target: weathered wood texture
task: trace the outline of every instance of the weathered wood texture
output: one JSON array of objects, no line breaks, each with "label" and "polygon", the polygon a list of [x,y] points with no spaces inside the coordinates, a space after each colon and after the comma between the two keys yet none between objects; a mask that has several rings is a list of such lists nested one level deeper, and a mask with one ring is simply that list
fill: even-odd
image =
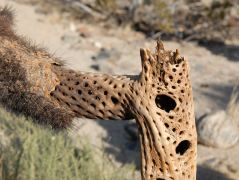
[{"label": "weathered wood texture", "polygon": [[12,14],[6,9],[0,10],[0,102],[8,108],[14,111],[23,113],[31,117],[40,123],[49,124],[54,128],[71,128],[73,117],[85,117],[93,119],[100,119],[125,120],[135,118],[139,127],[141,147],[142,168],[141,166],[142,179],[152,179],[156,180],[167,179],[196,179],[196,148],[197,140],[195,126],[192,91],[189,78],[189,69],[188,62],[176,52],[166,51],[161,42],[158,42],[155,53],[151,53],[149,50],[141,49],[140,53],[142,64],[142,71],[139,75],[133,76],[115,76],[103,74],[98,74],[78,72],[67,69],[63,66],[60,60],[52,56],[42,49],[34,47],[13,32],[12,27]]}]

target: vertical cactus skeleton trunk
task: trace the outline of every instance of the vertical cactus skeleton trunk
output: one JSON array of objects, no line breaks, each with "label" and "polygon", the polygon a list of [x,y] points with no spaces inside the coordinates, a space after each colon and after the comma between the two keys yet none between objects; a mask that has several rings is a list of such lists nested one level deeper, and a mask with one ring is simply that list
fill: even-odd
[{"label": "vertical cactus skeleton trunk", "polygon": [[188,62],[176,52],[166,51],[163,46],[162,42],[157,42],[156,53],[152,53],[147,49],[141,49],[140,53],[142,64],[142,71],[140,75],[130,76],[115,76],[103,74],[84,73],[66,69],[58,59],[52,56],[42,49],[32,46],[23,39],[15,34],[12,29],[12,16],[8,9],[4,8],[0,12],[0,102],[5,106],[13,111],[20,112],[32,117],[39,123],[49,124],[54,128],[71,128],[74,117],[85,117],[93,119],[125,120],[135,118],[139,128],[141,147],[141,155],[142,163],[141,167],[142,179],[146,180],[151,179],[155,180],[178,179],[196,179],[196,150],[197,140],[195,126],[192,91],[189,78],[189,69]]}]

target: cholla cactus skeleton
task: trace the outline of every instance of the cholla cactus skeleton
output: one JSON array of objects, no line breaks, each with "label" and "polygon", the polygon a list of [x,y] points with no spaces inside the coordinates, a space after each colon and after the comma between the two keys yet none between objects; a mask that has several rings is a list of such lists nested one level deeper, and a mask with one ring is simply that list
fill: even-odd
[{"label": "cholla cactus skeleton", "polygon": [[162,42],[157,42],[156,52],[152,53],[147,49],[141,49],[140,53],[142,64],[142,71],[140,75],[130,76],[115,76],[103,74],[84,73],[66,69],[58,59],[52,56],[42,49],[34,47],[15,34],[12,29],[12,16],[8,9],[4,8],[0,12],[0,102],[9,108],[15,111],[22,112],[32,117],[41,123],[49,124],[54,128],[71,128],[73,117],[85,117],[93,119],[120,119],[125,120],[135,118],[139,128],[141,147],[141,155],[142,163],[141,167],[142,179],[155,179],[159,180],[164,179],[196,179],[196,148],[197,140],[195,127],[194,112],[192,93],[189,77],[189,70],[188,63],[184,58],[180,57],[178,52],[165,51]]}]

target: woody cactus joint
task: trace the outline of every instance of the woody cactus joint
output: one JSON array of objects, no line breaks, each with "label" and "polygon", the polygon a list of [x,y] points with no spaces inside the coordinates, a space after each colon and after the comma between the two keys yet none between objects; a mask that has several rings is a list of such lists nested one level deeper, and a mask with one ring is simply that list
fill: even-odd
[{"label": "woody cactus joint", "polygon": [[162,42],[157,42],[156,53],[152,53],[147,49],[141,49],[140,53],[142,64],[142,72],[138,75],[132,76],[126,75],[118,76],[78,72],[65,68],[61,61],[53,56],[43,49],[33,46],[15,33],[13,30],[13,20],[11,12],[7,8],[3,8],[0,13],[0,102],[8,108],[14,111],[23,113],[34,118],[38,123],[48,124],[57,129],[71,128],[77,119],[72,119],[75,117],[85,117],[93,119],[126,120],[135,118],[138,125],[141,145],[141,167],[142,179],[151,179],[155,180],[170,179],[196,179],[196,149],[197,141],[194,116],[194,108],[193,103],[192,90],[189,78],[189,66],[187,61],[176,52],[166,51],[163,46]]}]

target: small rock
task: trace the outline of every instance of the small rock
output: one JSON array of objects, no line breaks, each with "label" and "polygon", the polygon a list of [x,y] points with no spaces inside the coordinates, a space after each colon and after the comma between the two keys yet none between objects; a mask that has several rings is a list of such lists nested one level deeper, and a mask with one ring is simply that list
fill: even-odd
[{"label": "small rock", "polygon": [[100,66],[97,64],[93,64],[95,65],[91,65],[90,67],[95,70],[98,71],[100,71]]},{"label": "small rock", "polygon": [[71,22],[69,26],[70,31],[75,32],[76,32],[76,27],[75,23]]},{"label": "small rock", "polygon": [[239,138],[239,132],[237,126],[234,121],[230,118],[225,111],[221,110],[210,114],[203,117],[199,120],[198,119],[197,123],[198,141],[203,144],[205,145],[214,147],[219,148],[228,148],[234,145],[238,142]]},{"label": "small rock", "polygon": [[91,34],[88,28],[84,26],[82,26],[77,29],[77,30],[81,37],[85,38],[89,38],[91,35]]},{"label": "small rock", "polygon": [[61,39],[63,42],[71,44],[77,43],[79,40],[80,39],[76,36],[72,34],[66,34],[62,36]]},{"label": "small rock", "polygon": [[96,41],[96,42],[93,43],[95,47],[99,48],[100,50],[102,48],[102,44],[101,43]]},{"label": "small rock", "polygon": [[200,83],[200,87],[204,88],[208,88],[209,86],[210,85],[206,83],[202,83],[201,85]]},{"label": "small rock", "polygon": [[111,56],[111,52],[103,48],[102,48],[99,53],[95,56],[92,57],[92,59],[96,61],[99,60],[105,60],[110,58]]}]

